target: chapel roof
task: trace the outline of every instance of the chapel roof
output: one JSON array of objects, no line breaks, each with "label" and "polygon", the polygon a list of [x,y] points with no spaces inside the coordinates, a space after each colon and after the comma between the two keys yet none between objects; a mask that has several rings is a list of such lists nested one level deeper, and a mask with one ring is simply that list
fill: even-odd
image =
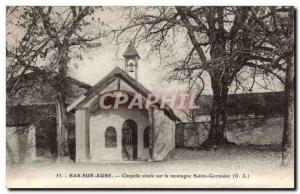
[{"label": "chapel roof", "polygon": [[[101,80],[88,90],[79,98],[70,105],[66,110],[71,111],[79,107],[86,102],[92,98],[96,95],[98,95],[98,91],[100,91],[104,89],[111,83],[115,80],[119,78],[120,78],[135,90],[143,96],[147,96],[147,95],[152,93],[151,91],[146,88],[140,83],[134,79],[127,73],[119,67],[116,67]],[[173,120],[180,120],[175,114],[171,108],[165,105],[164,112],[167,116]]]}]

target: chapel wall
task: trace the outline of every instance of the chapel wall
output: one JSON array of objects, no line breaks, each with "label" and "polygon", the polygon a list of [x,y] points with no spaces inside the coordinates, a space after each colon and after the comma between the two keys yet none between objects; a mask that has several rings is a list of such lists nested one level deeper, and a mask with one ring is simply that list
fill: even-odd
[{"label": "chapel wall", "polygon": [[[138,158],[144,160],[148,159],[150,157],[149,152],[149,148],[144,148],[143,135],[144,130],[149,124],[148,112],[134,109],[126,109],[120,108],[118,109],[99,110],[94,113],[91,113],[89,121],[90,123],[90,153],[91,161],[94,162],[106,160],[107,161],[122,161],[122,125],[127,119],[131,119],[135,121],[137,125],[138,139]],[[117,133],[117,146],[113,148],[109,148],[105,147],[105,132],[108,127],[114,127]]]},{"label": "chapel wall", "polygon": [[158,161],[164,160],[170,153],[175,147],[175,122],[165,115],[163,110],[158,109],[154,109],[153,111],[154,126],[153,125],[154,130],[153,145],[154,145],[153,150],[153,160]]}]

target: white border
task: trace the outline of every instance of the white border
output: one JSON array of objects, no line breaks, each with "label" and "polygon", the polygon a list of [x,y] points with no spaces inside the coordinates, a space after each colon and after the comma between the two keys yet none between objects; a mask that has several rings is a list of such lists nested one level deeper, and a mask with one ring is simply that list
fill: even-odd
[{"label": "white border", "polygon": [[[5,36],[6,38],[5,25],[6,5],[58,5],[56,6],[65,5],[127,5],[131,6],[136,5],[195,5],[203,6],[214,5],[236,5],[243,6],[250,5],[255,6],[278,5],[291,5],[296,7],[296,9],[299,8],[300,0],[291,0],[287,1],[279,0],[224,0],[175,0],[142,0],[138,1],[128,0],[70,0],[66,1],[58,0],[45,1],[37,0],[2,0],[0,3],[0,11],[1,15],[0,20],[0,39],[1,45],[0,58],[2,62],[0,66],[0,75],[1,79],[0,86],[1,90],[0,95],[0,110],[1,108],[0,117],[1,128],[0,133],[0,140],[1,144],[0,149],[0,180],[1,188],[0,186],[1,193],[7,193],[8,191],[5,186],[5,178],[6,174],[5,170],[6,140],[5,127],[6,123],[5,116],[6,115],[5,110],[6,94],[5,87],[6,89],[5,76]],[[297,41],[297,56],[299,56],[299,45]],[[56,192],[75,192],[73,191],[53,191]],[[298,66],[297,71],[297,75],[299,75],[300,68]],[[299,91],[300,87],[297,81],[297,91]],[[297,120],[300,120],[300,115],[297,113]],[[296,133],[298,134],[297,139],[299,142],[299,131]],[[297,19],[297,25],[295,26],[299,26],[299,19]],[[42,193],[46,191],[39,191],[36,193]],[[119,191],[115,191],[112,193],[120,193]],[[89,192],[87,191],[78,191],[81,192]],[[299,156],[299,150],[297,155]],[[242,191],[236,193],[242,193]],[[299,95],[297,99],[299,100]],[[296,13],[299,15],[299,12]]]}]

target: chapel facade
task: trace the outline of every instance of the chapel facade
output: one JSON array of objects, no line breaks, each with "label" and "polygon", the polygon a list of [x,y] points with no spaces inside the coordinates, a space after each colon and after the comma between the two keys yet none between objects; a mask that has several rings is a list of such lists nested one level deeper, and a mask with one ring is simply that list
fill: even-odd
[{"label": "chapel facade", "polygon": [[[135,107],[128,108],[128,103],[124,103],[116,108],[115,105],[117,95],[126,94],[131,100],[137,94],[141,95],[144,100],[151,92],[138,82],[139,61],[140,57],[134,46],[134,42],[130,42],[124,54],[123,54],[125,61],[124,69],[117,67],[91,88],[71,104],[69,106],[67,110],[70,112],[75,112],[76,162],[124,161],[161,161],[168,157],[175,147],[175,123],[178,119],[170,107],[152,106],[147,109]],[[109,97],[102,102],[100,101],[104,95]],[[106,109],[100,105],[105,104]]]}]

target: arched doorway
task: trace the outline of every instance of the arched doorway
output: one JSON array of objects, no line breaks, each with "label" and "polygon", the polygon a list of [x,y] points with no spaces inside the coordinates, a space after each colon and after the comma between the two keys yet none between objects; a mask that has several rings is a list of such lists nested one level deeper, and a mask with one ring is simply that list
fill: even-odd
[{"label": "arched doorway", "polygon": [[137,158],[138,151],[137,150],[138,141],[137,136],[138,138],[137,131],[137,126],[136,122],[130,119],[124,121],[122,128],[122,156],[123,160],[136,160]]}]

